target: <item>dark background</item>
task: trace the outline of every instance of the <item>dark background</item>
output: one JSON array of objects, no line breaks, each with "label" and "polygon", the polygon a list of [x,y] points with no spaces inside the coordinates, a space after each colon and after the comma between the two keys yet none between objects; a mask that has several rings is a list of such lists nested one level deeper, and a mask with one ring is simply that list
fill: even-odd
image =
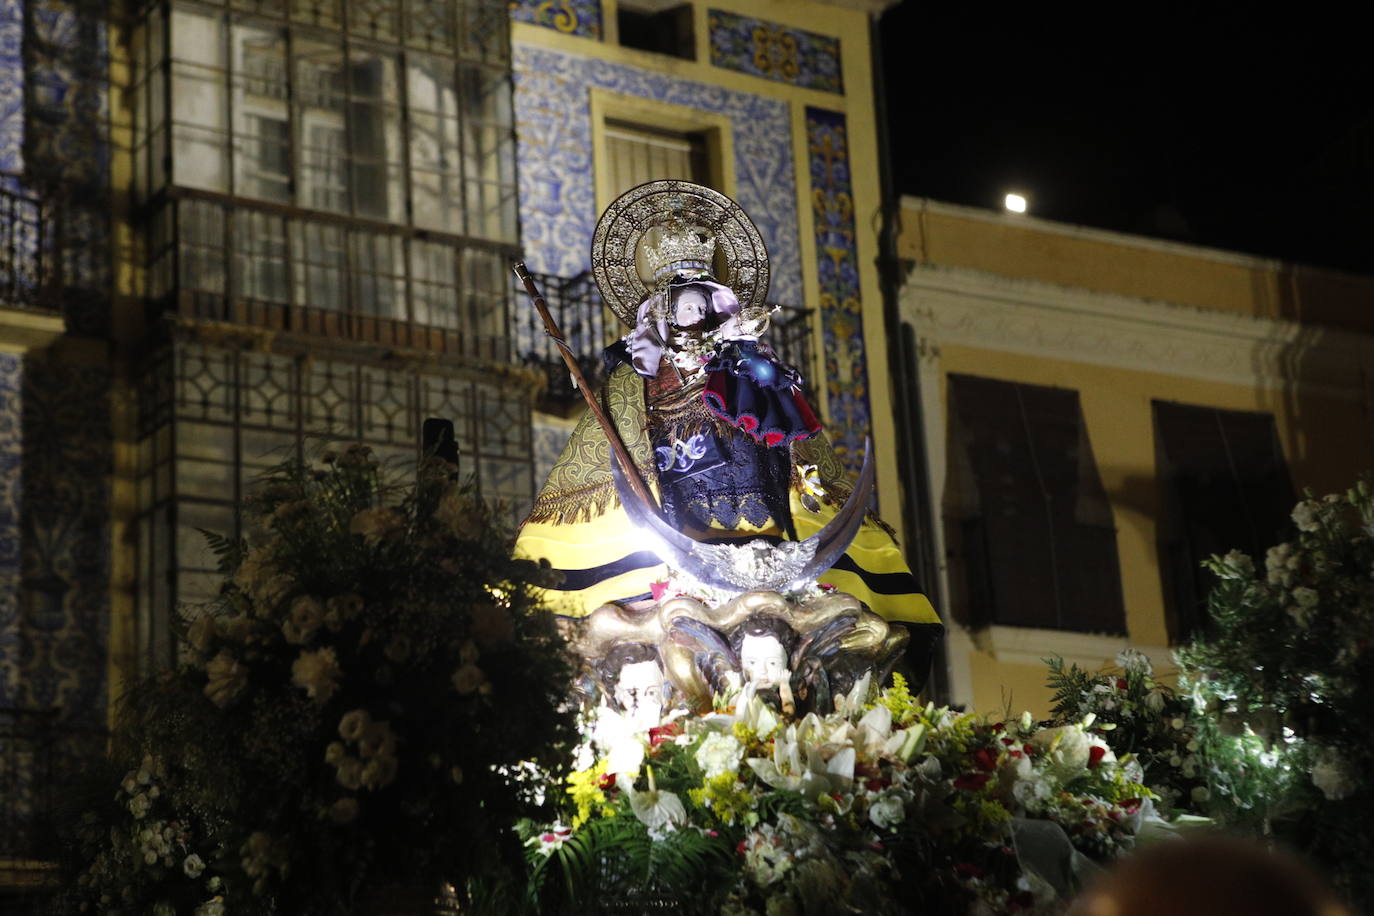
[{"label": "dark background", "polygon": [[1023,190],[1033,216],[1374,274],[1374,41],[1354,5],[1338,13],[1289,3],[1263,12],[1258,6],[1170,4],[1099,6],[1092,12],[1041,5],[1008,6],[906,0],[881,18],[880,27],[894,180],[900,193],[1000,210],[1006,191]]}]

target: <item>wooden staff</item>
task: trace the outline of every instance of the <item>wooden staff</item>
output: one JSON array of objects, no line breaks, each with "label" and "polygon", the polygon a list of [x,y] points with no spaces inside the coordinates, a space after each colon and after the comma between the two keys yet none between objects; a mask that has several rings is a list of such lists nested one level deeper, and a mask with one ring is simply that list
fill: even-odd
[{"label": "wooden staff", "polygon": [[620,463],[627,482],[635,492],[647,505],[657,508],[657,502],[646,486],[621,438],[597,399],[590,389],[571,351],[549,311],[546,302],[526,268],[524,262],[515,262],[512,267],[516,277],[520,280],[544,324],[545,332],[557,346],[574,382],[609,441],[614,456]]}]

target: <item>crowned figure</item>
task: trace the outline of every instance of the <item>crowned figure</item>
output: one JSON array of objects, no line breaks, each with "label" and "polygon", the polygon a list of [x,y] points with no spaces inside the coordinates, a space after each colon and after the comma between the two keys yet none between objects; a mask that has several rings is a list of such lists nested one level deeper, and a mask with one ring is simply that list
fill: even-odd
[{"label": "crowned figure", "polygon": [[[719,646],[662,609],[677,596],[700,598],[703,610],[757,591],[819,599],[832,592],[846,596],[848,620],[900,623],[912,671],[923,681],[941,624],[910,572],[889,528],[869,512],[873,479],[871,461],[853,485],[830,447],[797,368],[784,363],[766,342],[768,258],[756,228],[735,202],[717,192],[680,180],[642,184],[618,199],[601,218],[593,240],[592,271],[605,303],[627,324],[628,332],[604,351],[608,379],[597,394],[612,430],[588,413],[575,429],[522,527],[516,550],[528,558],[546,561],[563,579],[543,595],[554,612],[573,619],[590,618],[596,633],[582,643],[604,653],[618,638],[660,644],[669,679],[688,696],[701,692],[703,671],[688,672],[683,652],[709,668],[714,658],[739,668],[739,645],[747,647],[752,669],[757,637],[731,636],[709,612],[693,615],[719,638]],[[658,505],[633,495],[607,435],[618,436]],[[895,649],[885,635],[864,645]],[[793,672],[773,659],[768,668]]]}]

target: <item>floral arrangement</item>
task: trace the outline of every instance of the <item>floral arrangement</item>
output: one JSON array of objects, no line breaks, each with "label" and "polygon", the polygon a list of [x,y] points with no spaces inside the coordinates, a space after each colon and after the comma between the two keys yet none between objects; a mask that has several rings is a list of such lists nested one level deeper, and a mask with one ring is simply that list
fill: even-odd
[{"label": "floral arrangement", "polygon": [[1137,649],[1129,648],[1118,654],[1115,670],[1091,673],[1057,658],[1046,659],[1049,685],[1053,691],[1052,716],[1055,722],[1070,723],[1093,717],[1095,733],[1119,755],[1131,754],[1141,766],[1145,783],[1156,797],[1159,809],[1172,815],[1199,810],[1209,798],[1198,732],[1203,725],[1197,721],[1192,694],[1180,693],[1156,679],[1151,660]]},{"label": "floral arrangement", "polygon": [[1062,906],[1091,862],[1111,860],[1158,822],[1137,761],[1117,756],[1091,728],[1092,720],[1043,728],[1026,715],[1014,721],[992,721],[917,702],[899,674],[891,687],[875,693],[862,680],[830,715],[787,720],[758,698],[708,714],[681,716],[650,730],[627,755],[624,748],[583,748],[579,766],[567,775],[560,821],[522,824],[532,870],[531,889],[542,910],[589,912],[638,900],[646,911],[665,904],[692,912],[752,913],[1051,912]]},{"label": "floral arrangement", "polygon": [[522,760],[554,765],[575,740],[571,713],[562,711],[570,670],[551,615],[537,608],[530,589],[547,575],[535,565],[510,559],[509,544],[490,509],[439,459],[428,459],[413,487],[391,488],[367,447],[354,446],[337,455],[325,453],[314,465],[288,464],[269,474],[251,508],[255,527],[246,543],[210,536],[227,578],[219,597],[193,617],[183,631],[184,664],[137,687],[126,702],[113,756],[127,769],[111,802],[84,815],[80,832],[80,865],[63,900],[66,910],[107,913],[345,913],[377,886],[420,887],[432,897],[445,881],[463,890],[471,875],[493,876],[522,859],[510,824],[535,809],[517,777]]},{"label": "floral arrangement", "polygon": [[1367,814],[1374,809],[1374,746],[1368,737],[1374,729],[1374,492],[1367,480],[1346,492],[1315,499],[1309,494],[1293,510],[1296,538],[1269,549],[1260,570],[1253,559],[1237,551],[1208,561],[1218,580],[1209,598],[1210,626],[1198,639],[1178,652],[1185,687],[1192,693],[1209,797],[1205,809],[1224,824],[1278,838],[1329,866],[1334,879],[1359,907],[1374,907],[1374,877],[1366,865],[1374,852],[1374,831]]}]

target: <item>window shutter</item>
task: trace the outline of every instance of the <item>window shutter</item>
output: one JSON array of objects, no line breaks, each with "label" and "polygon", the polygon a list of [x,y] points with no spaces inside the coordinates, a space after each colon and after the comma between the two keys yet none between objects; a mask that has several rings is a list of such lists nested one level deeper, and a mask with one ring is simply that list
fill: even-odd
[{"label": "window shutter", "polygon": [[969,618],[974,625],[998,624],[1095,632],[1124,633],[1124,619],[1114,525],[1083,422],[1078,396],[1074,391],[951,374],[951,489],[946,502],[962,569]]},{"label": "window shutter", "polygon": [[1267,549],[1289,535],[1289,513],[1296,499],[1271,413],[1224,410],[1157,401],[1153,402],[1162,508],[1158,542],[1162,577],[1175,641],[1182,641],[1206,623],[1206,597],[1213,583],[1211,575],[1199,567],[1208,556],[1239,549],[1261,563]]}]

